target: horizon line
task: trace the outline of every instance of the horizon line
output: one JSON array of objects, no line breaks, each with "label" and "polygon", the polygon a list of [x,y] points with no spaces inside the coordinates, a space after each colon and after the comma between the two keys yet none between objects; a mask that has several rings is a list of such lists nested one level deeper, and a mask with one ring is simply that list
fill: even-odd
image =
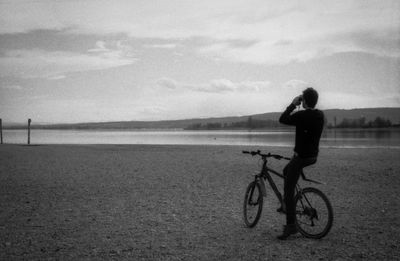
[{"label": "horizon line", "polygon": [[[84,124],[109,123],[130,122],[159,122],[174,121],[197,120],[216,119],[221,118],[242,117],[246,117],[265,114],[282,113],[281,111],[272,111],[270,112],[264,112],[251,114],[241,115],[216,116],[209,116],[189,118],[173,119],[146,120],[133,120],[135,119],[127,120],[119,120],[97,121],[91,121],[69,122],[46,122],[40,121],[36,123],[32,120],[33,123],[32,126],[43,125],[60,125],[67,124],[65,125]],[[335,108],[323,109],[319,109],[323,111],[334,110],[340,110],[347,111],[363,109],[400,109],[400,105],[396,107],[362,107],[347,109]],[[26,124],[26,121],[2,121],[2,125],[12,126]],[[28,121],[29,117],[25,120]],[[34,119],[33,117],[29,119]]]}]

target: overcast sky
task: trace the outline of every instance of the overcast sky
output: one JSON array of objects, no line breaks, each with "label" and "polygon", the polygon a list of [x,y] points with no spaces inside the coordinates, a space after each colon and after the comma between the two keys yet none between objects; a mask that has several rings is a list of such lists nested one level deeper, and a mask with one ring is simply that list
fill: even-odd
[{"label": "overcast sky", "polygon": [[319,109],[333,108],[400,107],[400,1],[378,0],[339,1],[227,0],[168,0],[162,1],[142,0],[113,1],[90,0],[0,0],[0,117],[5,122],[22,122],[31,117],[34,122],[68,122],[176,119],[243,115],[281,111],[307,86],[312,86],[320,92]]}]

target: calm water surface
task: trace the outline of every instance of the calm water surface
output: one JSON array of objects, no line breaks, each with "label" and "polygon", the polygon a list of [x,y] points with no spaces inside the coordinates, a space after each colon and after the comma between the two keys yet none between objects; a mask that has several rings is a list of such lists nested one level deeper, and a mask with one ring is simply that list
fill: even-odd
[{"label": "calm water surface", "polygon": [[[294,138],[294,131],[186,131],[182,130],[174,131],[141,131],[77,130],[37,130],[35,129],[31,131],[31,144],[175,144],[198,145],[238,145],[271,146],[293,146]],[[324,131],[321,141],[321,147],[343,147],[376,148],[382,147],[393,148],[400,148],[400,129],[368,129],[354,130],[346,129],[344,130],[328,130]],[[27,144],[27,130],[3,130],[3,142],[8,143]]]}]

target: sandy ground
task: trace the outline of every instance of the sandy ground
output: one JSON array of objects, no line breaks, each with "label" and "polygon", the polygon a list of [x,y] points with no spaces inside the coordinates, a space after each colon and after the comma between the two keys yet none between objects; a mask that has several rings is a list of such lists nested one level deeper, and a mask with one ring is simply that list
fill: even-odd
[{"label": "sandy ground", "polygon": [[[245,188],[252,179],[252,173],[259,168],[257,159],[240,153],[246,147],[230,146],[184,146],[96,145],[80,146],[54,145],[40,146],[0,145],[0,260],[347,260],[400,260],[400,149],[322,149],[318,164],[305,170],[309,176],[327,183],[318,186],[331,200],[336,215],[331,233],[321,240],[313,240],[297,235],[283,242],[276,239],[285,220],[284,216],[275,212],[277,201],[270,190],[264,206],[263,214],[258,225],[254,229],[245,228],[242,219],[242,205]],[[265,148],[261,150],[291,155],[291,148]],[[271,163],[274,168],[281,169],[285,161]]]}]

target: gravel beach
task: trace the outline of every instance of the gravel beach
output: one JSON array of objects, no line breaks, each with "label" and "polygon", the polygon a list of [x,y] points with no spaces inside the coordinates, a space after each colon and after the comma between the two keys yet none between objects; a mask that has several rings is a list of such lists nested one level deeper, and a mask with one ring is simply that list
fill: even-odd
[{"label": "gravel beach", "polygon": [[[242,205],[245,188],[252,179],[252,174],[260,168],[258,159],[241,153],[243,149],[259,149],[288,156],[292,155],[291,148],[274,147],[139,145],[50,145],[30,146],[0,145],[0,260],[400,260],[400,149],[349,149],[325,148],[321,150],[317,164],[304,170],[309,177],[327,183],[316,186],[329,197],[334,209],[334,224],[329,234],[321,240],[307,239],[298,234],[283,242],[276,239],[285,221],[285,216],[276,212],[278,202],[269,187],[262,216],[257,226],[251,229],[245,227],[242,218]],[[271,167],[281,170],[287,161],[271,161]],[[304,187],[315,185],[302,182]]]}]

